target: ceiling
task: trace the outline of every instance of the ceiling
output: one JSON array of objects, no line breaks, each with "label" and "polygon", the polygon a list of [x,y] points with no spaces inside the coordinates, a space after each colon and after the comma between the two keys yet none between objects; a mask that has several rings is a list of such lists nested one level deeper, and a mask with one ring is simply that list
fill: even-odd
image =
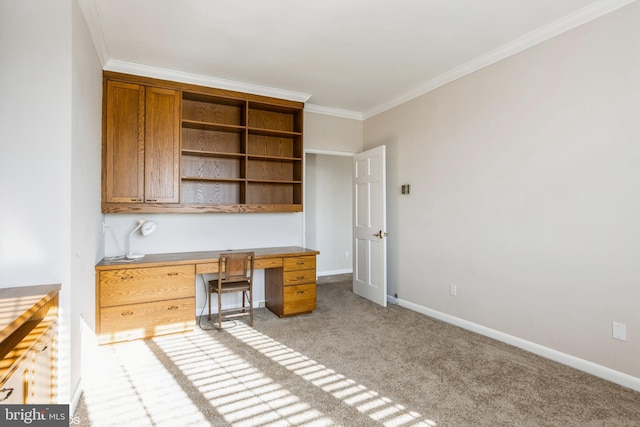
[{"label": "ceiling", "polygon": [[81,0],[81,6],[105,69],[306,101],[308,109],[355,118],[367,118],[448,82],[618,8],[634,0],[259,0]]}]

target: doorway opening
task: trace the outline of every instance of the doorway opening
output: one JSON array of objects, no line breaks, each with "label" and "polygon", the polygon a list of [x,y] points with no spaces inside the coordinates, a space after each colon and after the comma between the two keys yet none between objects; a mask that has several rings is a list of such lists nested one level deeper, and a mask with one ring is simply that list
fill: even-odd
[{"label": "doorway opening", "polygon": [[305,155],[305,168],[304,211],[303,230],[304,242],[303,246],[319,250],[320,254],[317,258],[317,276],[324,276],[349,273],[353,273],[352,234],[353,207],[352,194],[352,153],[341,153],[318,151],[307,151]]}]

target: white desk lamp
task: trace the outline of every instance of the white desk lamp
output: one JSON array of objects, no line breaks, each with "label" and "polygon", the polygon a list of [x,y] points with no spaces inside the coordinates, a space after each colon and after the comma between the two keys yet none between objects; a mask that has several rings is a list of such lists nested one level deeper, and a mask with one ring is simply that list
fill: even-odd
[{"label": "white desk lamp", "polygon": [[135,229],[130,233],[129,240],[129,252],[126,256],[126,258],[131,259],[136,259],[141,258],[145,256],[145,254],[134,254],[132,250],[132,237],[139,228],[143,236],[146,236],[152,233],[157,227],[157,223],[152,221],[147,221],[144,219],[140,219]]}]

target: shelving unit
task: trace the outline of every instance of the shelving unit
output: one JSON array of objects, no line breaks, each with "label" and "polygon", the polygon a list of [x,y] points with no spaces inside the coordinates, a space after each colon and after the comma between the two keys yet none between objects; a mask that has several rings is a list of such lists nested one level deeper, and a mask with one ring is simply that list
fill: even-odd
[{"label": "shelving unit", "polygon": [[[135,169],[129,165],[140,165],[141,152],[155,146],[153,140],[146,140],[144,146],[139,140],[138,128],[120,126],[114,129],[113,116],[121,119],[123,123],[138,123],[141,116],[135,108],[137,100],[132,94],[125,110],[117,98],[105,98],[105,155],[103,169],[103,212],[302,212],[303,174],[303,103],[243,93],[109,72],[105,72],[105,88],[114,85],[137,88],[145,87],[147,91],[174,91],[179,94],[179,117],[178,122],[179,152],[156,153],[152,158],[159,165],[175,165],[173,169],[177,177],[177,184],[169,186],[160,182],[162,187],[178,188],[177,196],[162,199],[146,195],[150,189],[159,192],[161,186],[149,187],[156,179],[153,172],[154,165],[144,167],[145,178],[130,175],[136,172],[141,176],[142,166]],[[126,196],[119,199],[112,197],[111,181],[128,186],[136,185],[135,192],[128,187]],[[122,154],[117,158],[108,156],[110,150]],[[170,176],[168,172],[160,171],[158,177]],[[140,184],[144,179],[145,185],[143,196]],[[123,127],[129,133],[115,132]],[[156,117],[156,123],[164,123],[160,117]],[[167,114],[167,123],[174,119]],[[119,147],[131,147],[127,152]]]},{"label": "shelving unit", "polygon": [[213,204],[235,210],[237,205],[243,205],[245,210],[255,206],[270,207],[279,211],[284,205],[289,210],[302,205],[302,109],[187,92],[183,92],[182,108],[182,181],[181,204]]}]

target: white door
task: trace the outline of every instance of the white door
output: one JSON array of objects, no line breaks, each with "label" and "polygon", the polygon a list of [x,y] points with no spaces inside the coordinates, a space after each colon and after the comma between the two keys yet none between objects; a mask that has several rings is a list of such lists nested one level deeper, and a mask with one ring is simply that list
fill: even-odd
[{"label": "white door", "polygon": [[386,246],[386,187],[385,146],[382,146],[354,155],[353,168],[354,180],[353,234],[354,238],[353,251],[353,292],[376,303],[385,307],[387,302]]}]

